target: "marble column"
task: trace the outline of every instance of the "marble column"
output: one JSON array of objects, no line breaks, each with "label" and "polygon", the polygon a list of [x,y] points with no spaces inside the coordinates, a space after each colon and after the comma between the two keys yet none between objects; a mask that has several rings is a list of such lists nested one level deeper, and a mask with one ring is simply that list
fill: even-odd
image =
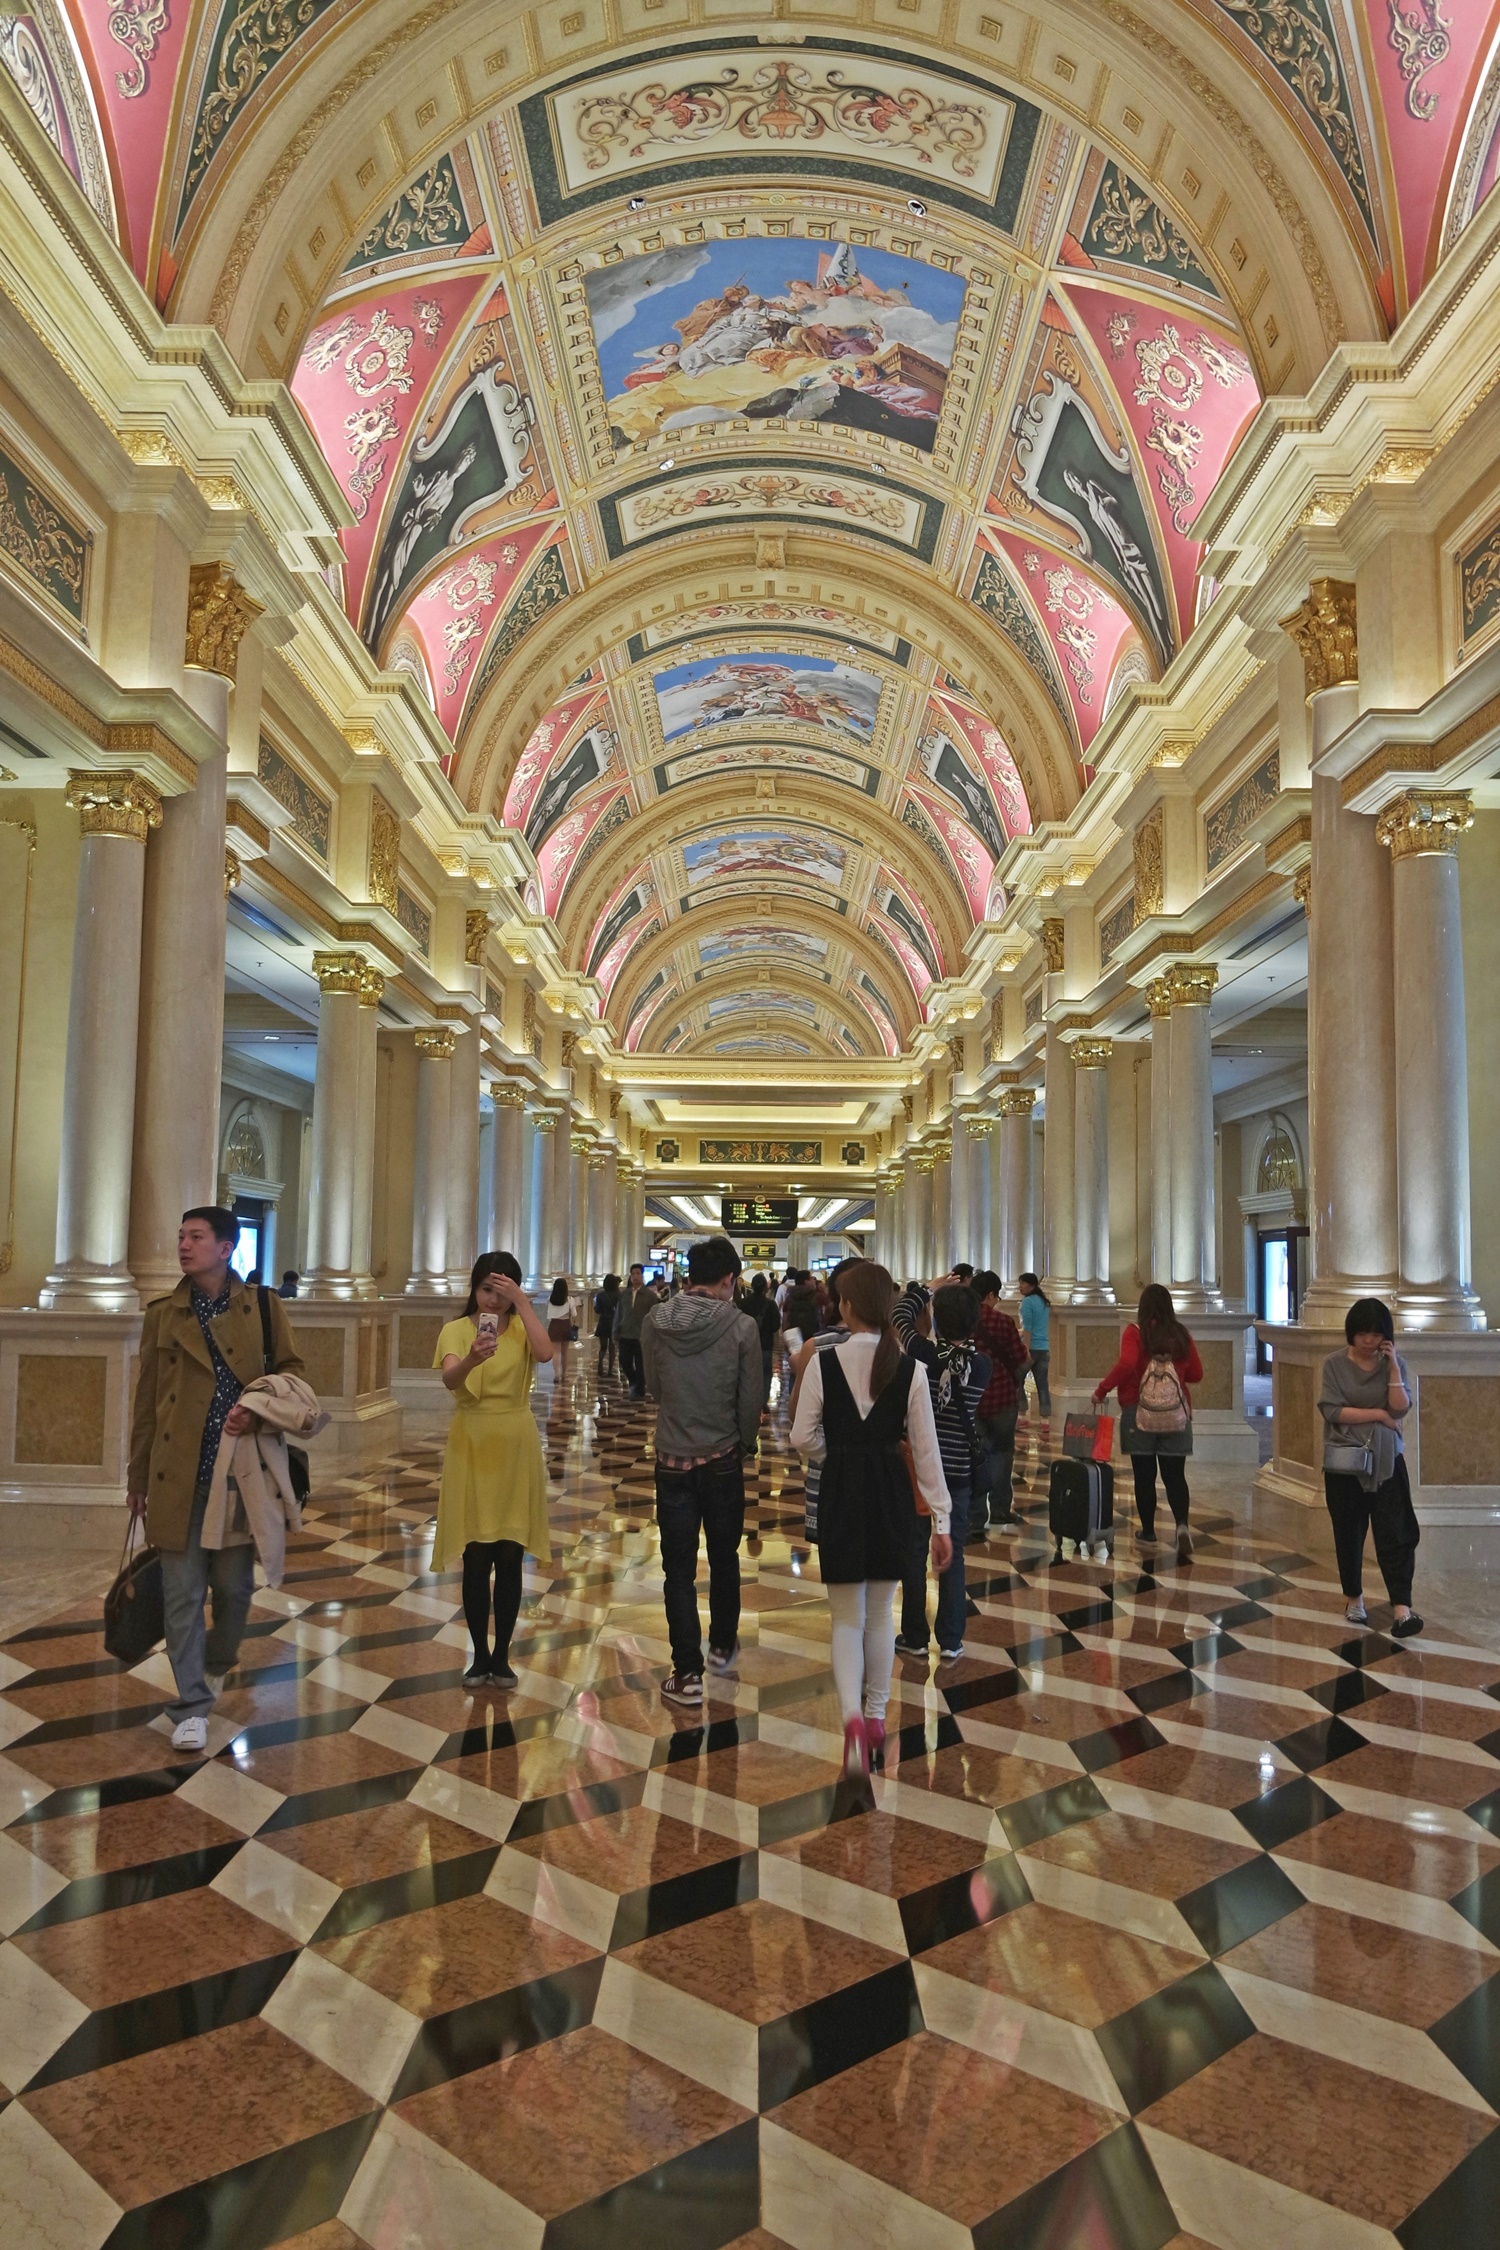
[{"label": "marble column", "polygon": [[1108,1072],[1113,1042],[1107,1038],[1079,1037],[1072,1042],[1071,1053],[1075,1071],[1075,1182],[1074,1193],[1077,1273],[1069,1301],[1078,1305],[1108,1305],[1116,1301],[1110,1278],[1108,1134]]},{"label": "marble column", "polygon": [[1170,1035],[1171,1195],[1171,1289],[1178,1312],[1209,1311],[1223,1308],[1217,1278],[1215,1167],[1210,1004],[1219,973],[1212,965],[1176,964],[1166,974],[1171,1002]]},{"label": "marble column", "polygon": [[574,1135],[571,1144],[570,1191],[570,1233],[564,1267],[576,1285],[587,1276],[589,1267],[589,1166],[590,1144],[584,1136]]},{"label": "marble column", "polygon": [[66,1047],[54,1266],[39,1297],[42,1306],[110,1311],[133,1310],[140,1301],[128,1259],[147,831],[162,821],[161,799],[154,786],[132,771],[71,773],[64,801],[79,813],[82,836],[75,910]]},{"label": "marble column", "polygon": [[588,1156],[588,1217],[586,1266],[591,1279],[600,1282],[606,1272],[612,1270],[613,1246],[611,1217],[614,1191],[614,1152],[612,1147],[600,1144]]},{"label": "marble column", "polygon": [[1395,1024],[1392,965],[1392,883],[1372,817],[1345,810],[1341,776],[1318,771],[1321,758],[1359,716],[1357,628],[1354,587],[1319,580],[1301,610],[1282,622],[1303,654],[1310,724],[1312,830],[1309,884],[1309,1044],[1311,1279],[1298,1316],[1305,1327],[1339,1327],[1350,1304],[1363,1295],[1392,1296],[1400,1267],[1396,1145]]},{"label": "marble column", "polygon": [[358,1294],[355,1255],[356,1190],[362,1141],[361,992],[369,971],[359,953],[327,952],[314,954],[313,966],[320,988],[317,1050],[310,1155],[311,1178],[303,1296],[348,1299]]},{"label": "marble column", "polygon": [[931,1191],[931,1159],[913,1147],[904,1157],[906,1219],[904,1248],[905,1272],[897,1277],[898,1281],[928,1278],[931,1273],[929,1234],[929,1222]]},{"label": "marble column", "polygon": [[964,1253],[980,1267],[995,1270],[996,1251],[991,1198],[990,1143],[993,1136],[992,1120],[986,1118],[971,1118],[968,1124],[967,1153],[970,1188],[970,1225],[972,1248]]},{"label": "marble column", "polygon": [[413,1182],[413,1234],[409,1293],[450,1293],[448,1253],[454,1057],[457,1036],[448,1026],[415,1033],[418,1077]]},{"label": "marble column", "polygon": [[1484,1328],[1487,1320],[1472,1285],[1467,1041],[1457,839],[1472,824],[1472,800],[1467,793],[1412,790],[1380,814],[1376,834],[1392,853],[1395,1020],[1396,1129],[1400,1234],[1399,1320],[1405,1328]]},{"label": "marble column", "polygon": [[447,1270],[450,1288],[466,1297],[470,1273],[478,1251],[479,1152],[481,1080],[480,1030],[476,1018],[457,1039],[451,1070],[451,1109],[449,1131],[450,1175],[447,1214]]},{"label": "marble column", "polygon": [[[948,1255],[951,1262],[965,1261],[980,1266],[984,1261],[975,1226],[968,1116],[955,1113],[951,1120],[951,1151],[949,1163],[949,1220],[947,1233]],[[940,1245],[940,1262],[945,1254]]]},{"label": "marble column", "polygon": [[357,1022],[356,1155],[352,1253],[355,1295],[372,1298],[379,1293],[372,1268],[372,1245],[377,1094],[379,1008],[385,985],[384,974],[366,965],[361,976]]},{"label": "marble column", "polygon": [[525,1150],[526,1122],[524,1087],[502,1080],[491,1085],[494,1113],[491,1148],[491,1227],[488,1248],[511,1250],[527,1273],[529,1269],[528,1247],[523,1238],[523,1208],[525,1200]]},{"label": "marble column", "polygon": [[933,1274],[948,1270],[954,1256],[952,1201],[954,1189],[954,1169],[951,1138],[946,1144],[933,1152],[931,1175],[931,1264],[928,1271]]},{"label": "marble column", "polygon": [[530,1285],[540,1286],[551,1281],[549,1224],[555,1156],[554,1141],[556,1121],[551,1112],[539,1110],[530,1113],[530,1162],[527,1204],[527,1238],[522,1260]]},{"label": "marble column", "polygon": [[990,1217],[990,1265],[1004,1280],[1008,1273],[1006,1194],[1004,1154],[1006,1140],[1005,1123],[1005,1094],[1003,1090],[997,1097],[995,1124],[985,1149]]},{"label": "marble column", "polygon": [[572,1220],[572,1106],[569,1101],[557,1112],[551,1151],[551,1173],[546,1214],[544,1268],[547,1281],[569,1273],[571,1262]]},{"label": "marble column", "polygon": [[1170,1286],[1173,1272],[1172,1235],[1172,1160],[1174,1133],[1171,1084],[1172,1000],[1170,984],[1164,976],[1151,981],[1146,990],[1151,1022],[1150,1178],[1151,1192],[1149,1279]]},{"label": "marble column", "polygon": [[1045,1128],[1043,1150],[1043,1200],[1047,1289],[1053,1301],[1068,1302],[1077,1276],[1077,1237],[1075,1207],[1075,1176],[1074,1067],[1065,1041],[1051,1028],[1046,1034],[1044,1068]]},{"label": "marble column", "polygon": [[1002,1189],[1002,1277],[1009,1289],[1014,1289],[1020,1273],[1031,1270],[1034,1251],[1032,1215],[1033,1199],[1033,1134],[1032,1115],[1036,1098],[1033,1088],[1011,1088],[1001,1096],[1000,1160]]}]

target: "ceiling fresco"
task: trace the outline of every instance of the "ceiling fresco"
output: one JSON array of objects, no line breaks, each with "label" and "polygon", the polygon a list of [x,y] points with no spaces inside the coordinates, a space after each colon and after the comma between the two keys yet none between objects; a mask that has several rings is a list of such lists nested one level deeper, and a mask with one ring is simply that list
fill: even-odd
[{"label": "ceiling fresco", "polygon": [[522,888],[621,1048],[788,1061],[901,1053],[980,924],[1002,910],[1011,840],[1071,814],[1131,690],[1159,679],[1207,607],[1198,519],[1265,396],[1308,386],[1339,339],[1384,338],[1493,188],[1500,165],[1500,0],[1134,0],[1135,7],[902,3],[900,39],[785,0],[753,37],[690,0],[673,16],[537,15],[439,0],[403,15],[367,0],[32,0],[0,21],[0,64],[167,317],[216,324],[248,373],[287,381],[344,499],[335,581],[363,664],[424,701],[456,817],[504,820],[536,863]]}]

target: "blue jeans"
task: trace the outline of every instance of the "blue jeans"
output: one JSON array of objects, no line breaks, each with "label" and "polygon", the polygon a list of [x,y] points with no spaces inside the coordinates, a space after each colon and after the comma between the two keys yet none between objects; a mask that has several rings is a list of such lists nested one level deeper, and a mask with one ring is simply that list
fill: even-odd
[{"label": "blue jeans", "polygon": [[[233,1668],[243,1636],[254,1584],[255,1548],[250,1543],[206,1551],[200,1541],[209,1488],[201,1486],[195,1494],[184,1551],[162,1553],[165,1640],[178,1694],[166,1713],[174,1726],[189,1717],[209,1715],[215,1700],[206,1680],[206,1673],[223,1674]],[[211,1594],[212,1628],[205,1634],[204,1595]]]},{"label": "blue jeans", "polygon": [[744,1529],[745,1496],[742,1458],[736,1452],[684,1472],[656,1466],[656,1503],[664,1579],[664,1598],[674,1672],[702,1676],[704,1660],[696,1590],[700,1529],[706,1539],[709,1565],[710,1646],[728,1653],[736,1647],[741,1604],[738,1548]]},{"label": "blue jeans", "polygon": [[[952,1562],[939,1578],[935,1628],[938,1649],[957,1647],[962,1642],[966,1612],[964,1545],[968,1529],[971,1488],[950,1478]],[[931,1534],[931,1519],[922,1516],[915,1538],[911,1558],[902,1580],[901,1639],[915,1647],[925,1647],[928,1640],[926,1587]]]}]

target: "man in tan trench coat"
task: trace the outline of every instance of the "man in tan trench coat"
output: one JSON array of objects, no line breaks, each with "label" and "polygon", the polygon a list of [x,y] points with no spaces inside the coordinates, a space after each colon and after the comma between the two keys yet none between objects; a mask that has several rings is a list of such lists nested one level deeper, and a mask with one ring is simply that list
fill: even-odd
[{"label": "man in tan trench coat", "polygon": [[[249,1542],[205,1551],[200,1536],[214,1465],[222,1434],[241,1435],[254,1419],[237,1401],[242,1390],[264,1372],[305,1374],[283,1301],[268,1292],[272,1353],[267,1366],[258,1293],[235,1278],[229,1266],[239,1227],[230,1210],[200,1206],[184,1213],[177,1245],[183,1279],[169,1296],[153,1301],[145,1311],[133,1419],[127,1498],[132,1514],[145,1517],[148,1539],[161,1550],[167,1649],[176,1682],[173,1746],[192,1751],[206,1748],[206,1718],[239,1651],[253,1587],[255,1549]],[[212,1593],[213,1628],[205,1635],[204,1601]]]}]

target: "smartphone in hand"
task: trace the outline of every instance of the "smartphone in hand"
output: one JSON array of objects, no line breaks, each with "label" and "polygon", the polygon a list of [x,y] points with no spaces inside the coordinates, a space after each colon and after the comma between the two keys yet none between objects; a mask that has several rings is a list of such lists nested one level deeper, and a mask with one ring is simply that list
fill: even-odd
[{"label": "smartphone in hand", "polygon": [[493,1340],[498,1337],[499,1315],[492,1311],[479,1312],[476,1323],[477,1336],[487,1336]]}]

